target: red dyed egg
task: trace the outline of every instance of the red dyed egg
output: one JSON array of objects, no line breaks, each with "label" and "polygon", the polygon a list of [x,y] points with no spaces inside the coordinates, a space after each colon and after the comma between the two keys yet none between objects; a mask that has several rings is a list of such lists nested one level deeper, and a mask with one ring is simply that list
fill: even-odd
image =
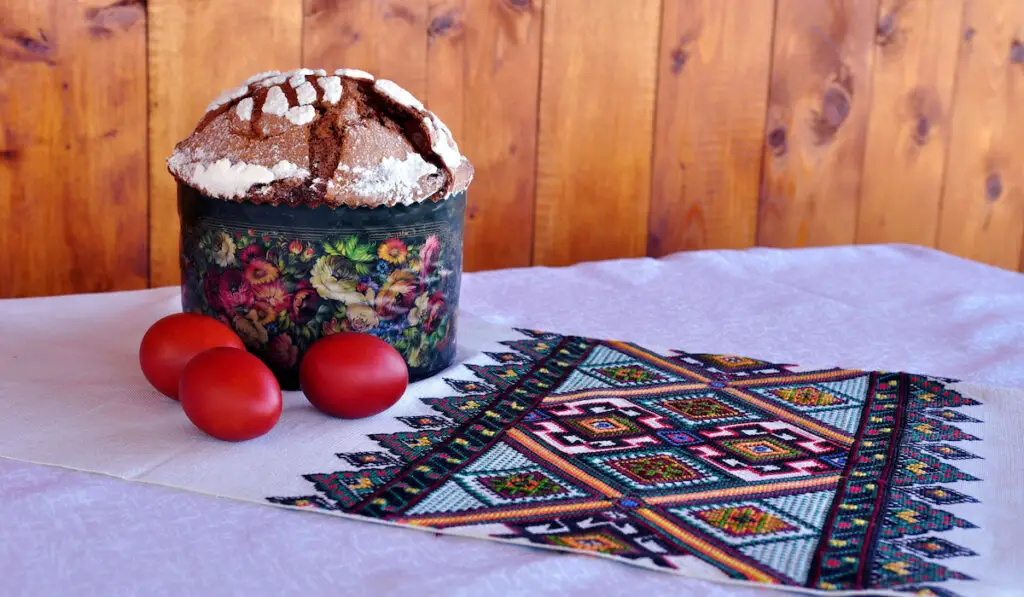
[{"label": "red dyed egg", "polygon": [[243,342],[229,326],[213,318],[193,313],[176,313],[160,319],[148,329],[141,342],[139,350],[139,360],[143,374],[153,387],[170,398],[178,399],[179,379],[183,370],[190,360],[203,351],[216,347],[244,348]]},{"label": "red dyed egg", "polygon": [[184,413],[197,428],[214,437],[226,441],[246,441],[263,435],[271,430],[280,419],[283,406],[281,389],[273,373],[259,358],[241,349],[222,347],[205,351],[190,361],[181,375],[179,394]]},{"label": "red dyed egg", "polygon": [[332,416],[349,419],[369,417],[387,410],[399,400],[408,385],[408,370],[402,355],[388,343],[372,335],[360,333],[341,333],[328,336],[314,343],[305,353],[299,371],[300,387],[311,404],[319,410]]}]

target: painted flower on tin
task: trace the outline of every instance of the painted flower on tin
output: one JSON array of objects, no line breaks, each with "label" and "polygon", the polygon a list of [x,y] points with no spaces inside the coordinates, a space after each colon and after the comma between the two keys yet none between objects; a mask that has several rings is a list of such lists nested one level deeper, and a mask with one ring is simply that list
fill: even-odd
[{"label": "painted flower on tin", "polygon": [[194,293],[202,311],[230,324],[250,349],[263,357],[270,365],[283,371],[296,367],[299,356],[311,343],[325,335],[350,331],[370,333],[387,340],[401,352],[411,367],[425,366],[435,348],[447,346],[451,340],[453,312],[445,293],[452,291],[451,271],[445,268],[445,250],[437,234],[372,240],[357,235],[312,242],[255,230],[223,230],[214,228],[204,231],[199,240],[186,248],[185,257],[197,272]]},{"label": "painted flower on tin", "polygon": [[218,232],[213,239],[212,248],[212,258],[215,263],[222,267],[228,267],[235,264],[235,254],[236,246],[230,235],[225,232]]},{"label": "painted flower on tin", "polygon": [[386,241],[379,246],[377,254],[379,258],[391,264],[399,264],[404,263],[408,255],[408,248],[404,242],[396,238],[393,238]]}]

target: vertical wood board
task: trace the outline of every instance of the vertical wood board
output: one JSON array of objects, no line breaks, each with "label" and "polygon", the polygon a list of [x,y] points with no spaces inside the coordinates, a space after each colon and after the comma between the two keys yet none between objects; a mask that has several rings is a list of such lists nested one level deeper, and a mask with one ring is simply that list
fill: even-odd
[{"label": "vertical wood board", "polygon": [[542,265],[564,265],[578,261],[643,255],[646,251],[650,194],[650,178],[659,31],[660,0],[597,3],[585,0],[557,0],[545,4],[539,120],[537,189],[533,262]]},{"label": "vertical wood board", "polygon": [[964,17],[964,40],[961,44],[951,127],[950,147],[943,194],[937,248],[957,255],[1010,269],[1020,268],[1024,230],[1024,45],[1024,3],[996,0],[968,0]]},{"label": "vertical wood board", "polygon": [[752,247],[756,238],[758,192],[771,58],[772,28],[763,26],[774,19],[774,0],[751,3],[745,0],[665,0],[663,9],[648,254],[660,256],[680,250]]},{"label": "vertical wood board", "polygon": [[0,4],[0,182],[0,250],[0,297],[14,297],[141,288],[147,283],[146,64],[145,43],[146,17],[142,2],[121,2],[113,5],[55,0],[3,0]]},{"label": "vertical wood board", "polygon": [[179,278],[179,233],[176,185],[165,164],[176,143],[190,134],[212,100],[223,91],[237,86],[254,74],[268,70],[287,70],[299,67],[302,43],[301,0],[218,0],[214,2],[199,0],[149,0],[150,132],[150,176],[151,286],[177,285]]},{"label": "vertical wood board", "polygon": [[961,35],[963,0],[882,0],[879,8],[872,87],[873,92],[864,163],[856,241],[860,243],[902,242],[928,246],[933,243],[938,229],[939,208],[947,156],[952,97]]},{"label": "vertical wood board", "polygon": [[854,242],[858,201],[871,95],[870,87],[873,43],[876,29],[877,0],[778,0],[776,15],[762,192],[759,209],[758,244],[785,247],[846,244]]},{"label": "vertical wood board", "polygon": [[[460,13],[433,10],[431,27],[428,105],[444,118],[448,112],[461,114],[458,124],[453,130],[462,151],[475,166],[476,176],[469,190],[465,237],[464,266],[467,271],[531,265],[532,256],[538,104],[543,3],[539,0],[521,3],[498,0],[486,1],[468,0]],[[458,45],[462,60],[459,73],[447,54],[453,45]],[[444,31],[450,17],[455,23]]]}]

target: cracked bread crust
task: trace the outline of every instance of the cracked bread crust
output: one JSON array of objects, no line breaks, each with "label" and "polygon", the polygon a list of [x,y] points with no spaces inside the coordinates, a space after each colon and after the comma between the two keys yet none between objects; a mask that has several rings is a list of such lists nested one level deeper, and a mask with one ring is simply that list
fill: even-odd
[{"label": "cracked bread crust", "polygon": [[177,181],[212,197],[254,204],[367,207],[407,205],[429,199],[435,202],[466,189],[474,176],[473,167],[460,152],[448,128],[416,98],[391,81],[377,80],[363,71],[343,69],[330,74],[322,70],[301,69],[296,71],[262,73],[216,98],[189,137],[177,144],[167,166]]}]

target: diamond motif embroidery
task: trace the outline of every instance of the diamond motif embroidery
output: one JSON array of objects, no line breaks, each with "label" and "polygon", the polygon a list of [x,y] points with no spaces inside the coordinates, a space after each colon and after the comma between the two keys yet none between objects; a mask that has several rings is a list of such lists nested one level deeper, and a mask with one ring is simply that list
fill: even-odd
[{"label": "diamond motif embroidery", "polygon": [[724,440],[717,444],[734,453],[742,456],[749,460],[756,462],[792,459],[793,457],[806,457],[806,452],[782,442],[772,437],[747,438]]},{"label": "diamond motif embroidery", "polygon": [[465,471],[455,475],[455,481],[460,487],[485,503],[494,506],[530,503],[555,499],[584,497],[585,493],[556,478],[550,473],[535,467],[519,467],[514,469],[497,471]]},{"label": "diamond motif embroidery", "polygon": [[980,457],[960,448],[946,444],[927,444],[920,447],[921,449],[930,453],[935,454],[944,458],[954,460],[961,460],[976,459]]},{"label": "diamond motif embroidery", "polygon": [[679,481],[687,481],[699,478],[700,474],[692,468],[667,455],[644,457],[614,461],[608,463],[614,468],[636,482],[643,484],[655,484]]},{"label": "diamond motif embroidery", "polygon": [[704,360],[709,363],[713,364],[718,367],[724,369],[747,368],[764,366],[766,362],[746,357],[731,355],[704,355]]},{"label": "diamond motif embroidery", "polygon": [[743,506],[741,507],[727,507],[695,511],[695,515],[710,525],[734,537],[742,537],[754,535],[768,535],[797,529],[777,516],[768,513],[754,506]]},{"label": "diamond motif embroidery", "polygon": [[905,548],[920,555],[932,558],[940,559],[964,556],[973,556],[978,554],[970,550],[963,548],[948,541],[945,539],[932,536],[924,538],[914,539],[903,544]]},{"label": "diamond motif embroidery", "polygon": [[796,388],[787,388],[777,389],[772,391],[775,395],[784,400],[793,404],[809,407],[830,406],[843,403],[843,400],[830,393],[824,392],[813,386],[805,386]]},{"label": "diamond motif embroidery", "polygon": [[528,471],[490,477],[479,477],[479,482],[504,499],[513,500],[520,498],[527,498],[544,497],[560,493],[565,493],[565,489],[560,486],[548,477],[537,471]]},{"label": "diamond motif embroidery", "polygon": [[335,455],[353,465],[361,468],[376,467],[392,466],[400,464],[399,460],[383,452],[360,452],[356,453],[340,453]]},{"label": "diamond motif embroidery", "polygon": [[602,367],[595,370],[599,375],[609,380],[622,384],[643,384],[666,380],[665,376],[652,370],[639,365],[631,364],[632,365]]},{"label": "diamond motif embroidery", "polygon": [[845,450],[837,445],[789,423],[778,421],[754,421],[754,422],[723,425],[700,431],[706,443],[690,447],[691,453],[706,462],[748,482],[777,478],[788,478],[835,473],[837,468],[836,461],[825,457],[846,454]]},{"label": "diamond motif embroidery", "polygon": [[592,456],[587,459],[623,486],[632,490],[658,490],[713,483],[722,479],[708,469],[686,458],[681,454],[668,451],[645,451],[641,452],[614,453],[604,456]]},{"label": "diamond motif embroidery", "polygon": [[640,396],[634,402],[671,419],[670,424],[676,428],[684,428],[691,431],[706,427],[710,424],[742,421],[754,418],[752,414],[738,404],[712,390],[702,390],[695,392],[672,393],[661,396]]},{"label": "diamond motif embroidery", "polygon": [[741,415],[741,411],[713,398],[702,397],[698,398],[672,400],[661,402],[664,406],[687,419],[697,422],[731,418]]},{"label": "diamond motif embroidery", "polygon": [[612,415],[601,415],[561,419],[564,423],[592,438],[627,435],[639,433],[641,429],[632,421],[622,416]]},{"label": "diamond motif embroidery", "polygon": [[[421,398],[424,411],[411,410],[400,420],[423,429],[370,436],[386,451],[338,455],[361,470],[305,475],[318,494],[268,498],[271,503],[326,510],[519,543],[598,553],[648,568],[685,569],[695,557],[732,578],[759,577],[770,583],[828,590],[914,589],[926,586],[938,594],[953,594],[935,585],[968,576],[953,569],[976,549],[972,532],[977,500],[968,494],[976,478],[954,465],[982,458],[985,449],[964,449],[980,439],[981,404],[947,387],[951,380],[893,373],[840,370],[795,371],[789,366],[730,356],[653,353],[635,345],[525,331],[526,338],[503,343],[515,353],[488,353],[494,364],[467,363],[464,373],[480,379],[451,383],[458,396]],[[966,422],[977,437],[958,428]]]},{"label": "diamond motif embroidery", "polygon": [[951,409],[943,409],[939,410],[934,410],[926,411],[926,414],[931,417],[951,422],[969,422],[976,423],[980,421]]},{"label": "diamond motif embroidery", "polygon": [[426,429],[444,427],[450,424],[448,420],[442,417],[434,416],[419,416],[417,417],[396,417],[396,419],[406,424],[415,429]]},{"label": "diamond motif embroidery", "polygon": [[663,430],[656,433],[661,438],[666,442],[670,444],[682,446],[697,444],[701,442],[702,440],[691,433],[681,430]]},{"label": "diamond motif embroidery", "polygon": [[941,486],[911,488],[909,492],[935,505],[947,505],[963,503],[976,503],[976,499],[949,488]]},{"label": "diamond motif embroidery", "polygon": [[816,527],[790,514],[792,504],[797,502],[790,502],[790,510],[771,505],[765,500],[746,500],[744,501],[720,501],[716,503],[682,506],[667,509],[669,512],[687,524],[709,535],[717,538],[726,545],[746,547],[813,537],[817,531]]},{"label": "diamond motif embroidery", "polygon": [[589,533],[564,536],[552,536],[548,537],[549,542],[553,544],[585,551],[592,551],[611,554],[620,553],[631,551],[630,547],[617,540],[613,537],[605,533]]}]

